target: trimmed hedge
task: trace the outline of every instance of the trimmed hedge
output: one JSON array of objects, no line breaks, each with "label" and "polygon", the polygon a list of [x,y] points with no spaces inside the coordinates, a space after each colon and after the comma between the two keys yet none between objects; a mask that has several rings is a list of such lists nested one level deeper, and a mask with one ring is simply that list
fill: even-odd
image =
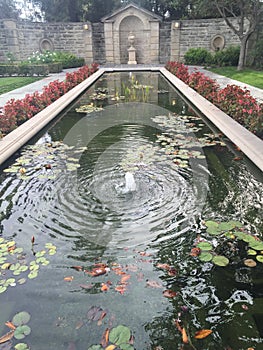
[{"label": "trimmed hedge", "polygon": [[49,73],[49,65],[45,64],[40,65],[22,64],[0,64],[0,76],[10,76],[14,75],[23,76],[35,76],[33,75],[42,76],[47,76]]}]

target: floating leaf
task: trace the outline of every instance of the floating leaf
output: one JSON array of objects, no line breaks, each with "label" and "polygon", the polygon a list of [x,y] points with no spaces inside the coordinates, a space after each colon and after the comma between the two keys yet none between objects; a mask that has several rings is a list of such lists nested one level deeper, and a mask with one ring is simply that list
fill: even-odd
[{"label": "floating leaf", "polygon": [[19,343],[15,345],[14,349],[17,350],[29,350],[29,348],[27,344],[25,343]]},{"label": "floating leaf", "polygon": [[72,282],[74,278],[74,276],[68,276],[64,278],[64,281],[68,282]]},{"label": "floating leaf", "polygon": [[163,287],[162,284],[156,281],[152,280],[147,280],[146,283],[146,285],[152,288],[161,288]]},{"label": "floating leaf", "polygon": [[212,260],[215,265],[223,267],[227,266],[229,263],[229,259],[224,256],[219,255],[215,255],[217,256],[214,256]]},{"label": "floating leaf", "polygon": [[245,261],[244,259],[244,264],[249,267],[255,267],[257,265],[256,261],[255,261],[252,259],[246,259]]},{"label": "floating leaf", "polygon": [[260,251],[263,250],[263,243],[262,241],[258,241],[254,240],[253,242],[249,242],[249,247],[256,250]]},{"label": "floating leaf", "polygon": [[15,330],[16,328],[16,326],[11,322],[9,321],[5,323],[6,326],[12,330]]},{"label": "floating leaf", "polygon": [[87,349],[89,350],[105,350],[99,345],[92,345],[92,346]]},{"label": "floating leaf", "polygon": [[14,337],[17,339],[21,339],[25,338],[25,336],[29,335],[31,332],[31,330],[29,326],[27,325],[21,325],[23,326],[18,326],[14,332]]},{"label": "floating leaf", "polygon": [[208,251],[212,250],[213,248],[211,243],[207,242],[201,242],[197,244],[197,247],[201,249],[201,250]]},{"label": "floating leaf", "polygon": [[98,321],[101,317],[101,316],[104,311],[101,307],[93,306],[88,310],[87,315],[88,320],[93,321]]},{"label": "floating leaf", "polygon": [[217,222],[211,221],[206,221],[205,224],[207,228],[207,232],[213,235],[217,235],[221,233],[221,230],[219,228],[219,224]]},{"label": "floating leaf", "polygon": [[38,275],[38,271],[36,270],[37,271],[32,271],[28,274],[28,278],[31,279],[33,279],[37,277]]},{"label": "floating leaf", "polygon": [[0,294],[5,292],[7,288],[4,286],[0,286]]},{"label": "floating leaf", "polygon": [[204,330],[197,331],[195,334],[195,338],[198,339],[203,339],[205,338],[212,333],[212,330],[206,329],[202,329]]},{"label": "floating leaf", "polygon": [[121,344],[120,347],[120,349],[125,350],[134,350],[134,347],[130,344]]},{"label": "floating leaf", "polygon": [[185,329],[186,328],[182,328],[182,339],[183,343],[188,343],[188,338],[187,333]]},{"label": "floating leaf", "polygon": [[29,313],[25,311],[23,311],[18,313],[13,317],[12,322],[15,326],[19,326],[24,325],[28,323],[31,317]]},{"label": "floating leaf", "polygon": [[257,255],[256,258],[256,260],[262,263],[263,263],[263,255]]},{"label": "floating leaf", "polygon": [[193,247],[191,250],[190,255],[194,257],[196,257],[200,255],[201,253],[201,249],[197,247]]},{"label": "floating leaf", "polygon": [[175,291],[170,290],[167,290],[163,291],[163,296],[167,298],[173,298],[178,295],[177,294]]},{"label": "floating leaf", "polygon": [[119,346],[122,344],[128,344],[131,336],[131,333],[129,328],[125,326],[121,325],[119,325],[111,330],[109,336],[109,340],[110,342]]},{"label": "floating leaf", "polygon": [[197,257],[201,260],[199,261],[207,262],[211,261],[213,259],[213,255],[211,253],[207,252],[203,252]]},{"label": "floating leaf", "polygon": [[14,334],[14,330],[13,330],[9,332],[4,335],[0,338],[0,344],[4,343],[8,341],[13,338]]},{"label": "floating leaf", "polygon": [[114,345],[111,345],[107,346],[105,350],[113,350],[117,347]]},{"label": "floating leaf", "polygon": [[255,255],[258,253],[256,251],[252,249],[248,249],[247,253],[249,254],[247,255]]}]

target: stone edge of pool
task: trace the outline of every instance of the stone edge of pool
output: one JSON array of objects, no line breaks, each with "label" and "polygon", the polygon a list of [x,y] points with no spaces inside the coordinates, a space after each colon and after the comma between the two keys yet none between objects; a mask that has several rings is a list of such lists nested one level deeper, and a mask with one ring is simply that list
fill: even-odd
[{"label": "stone edge of pool", "polygon": [[155,67],[147,66],[142,67],[130,66],[127,67],[113,68],[101,68],[91,76],[46,108],[3,138],[0,142],[0,165],[6,161],[10,157],[50,122],[82,93],[88,88],[105,73],[120,71],[155,71],[159,72],[190,102],[209,120],[224,134],[263,172],[263,141],[242,126],[195,91],[167,70],[159,66]]}]

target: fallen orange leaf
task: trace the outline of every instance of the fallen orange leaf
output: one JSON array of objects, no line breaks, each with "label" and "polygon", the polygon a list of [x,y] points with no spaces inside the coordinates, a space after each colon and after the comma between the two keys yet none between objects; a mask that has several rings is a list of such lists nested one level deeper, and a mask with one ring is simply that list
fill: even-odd
[{"label": "fallen orange leaf", "polygon": [[14,335],[14,330],[13,330],[9,332],[4,335],[0,338],[0,344],[4,343],[10,340]]},{"label": "fallen orange leaf", "polygon": [[175,321],[174,319],[174,322],[178,330],[182,333],[183,330],[177,318]]},{"label": "fallen orange leaf", "polygon": [[123,271],[122,270],[120,267],[115,267],[117,268],[112,268],[112,269],[115,273],[115,274],[119,275],[123,275],[127,274]]},{"label": "fallen orange leaf", "polygon": [[102,267],[104,268],[93,268],[92,271],[85,271],[93,277],[95,277],[106,274],[107,271],[106,268]]},{"label": "fallen orange leaf", "polygon": [[104,349],[108,344],[109,340],[109,331],[110,331],[108,327],[104,332],[102,336],[102,338],[100,343]]},{"label": "fallen orange leaf", "polygon": [[83,269],[83,267],[81,266],[72,266],[70,267],[78,271],[82,271]]},{"label": "fallen orange leaf", "polygon": [[124,274],[122,278],[121,279],[121,284],[123,284],[129,280],[131,276],[132,275],[127,274],[125,276]]},{"label": "fallen orange leaf", "polygon": [[103,283],[102,282],[101,291],[108,291],[109,290],[109,286],[107,284]]},{"label": "fallen orange leaf", "polygon": [[166,264],[167,263],[161,264],[163,263],[158,263],[156,266],[157,268],[165,270],[169,270],[170,269],[170,265]]},{"label": "fallen orange leaf", "polygon": [[212,330],[206,329],[202,329],[204,330],[197,331],[195,334],[195,338],[198,339],[203,339],[205,338],[212,333]]},{"label": "fallen orange leaf", "polygon": [[195,247],[191,249],[190,255],[194,257],[198,256],[199,254],[200,256],[201,250],[201,249],[197,247]]},{"label": "fallen orange leaf", "polygon": [[73,282],[71,281],[75,278],[72,276],[68,276],[64,278],[64,281],[69,282]]},{"label": "fallen orange leaf", "polygon": [[182,339],[183,343],[188,343],[188,338],[185,328],[183,328],[182,331]]},{"label": "fallen orange leaf", "polygon": [[6,326],[12,330],[15,330],[16,328],[16,326],[11,322],[9,321],[5,323]]},{"label": "fallen orange leaf", "polygon": [[120,286],[116,286],[115,289],[115,290],[121,294],[125,294],[123,293],[127,290],[126,289],[124,285],[118,285]]},{"label": "fallen orange leaf", "polygon": [[167,298],[172,298],[176,296],[177,294],[177,293],[171,290],[166,290],[164,291],[163,292],[163,296]]}]

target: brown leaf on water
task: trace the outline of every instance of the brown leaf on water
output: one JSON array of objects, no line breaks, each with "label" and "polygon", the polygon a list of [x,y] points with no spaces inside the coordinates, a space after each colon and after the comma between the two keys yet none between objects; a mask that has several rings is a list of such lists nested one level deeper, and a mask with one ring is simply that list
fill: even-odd
[{"label": "brown leaf on water", "polygon": [[120,275],[126,275],[126,272],[123,271],[121,267],[116,267],[111,269],[113,270],[115,274]]},{"label": "brown leaf on water", "polygon": [[72,282],[74,278],[73,276],[68,276],[64,278],[64,281],[68,282]]},{"label": "brown leaf on water", "polygon": [[167,290],[163,291],[163,296],[167,298],[173,298],[178,294],[174,291],[170,290]]},{"label": "brown leaf on water", "polygon": [[121,284],[125,284],[131,277],[131,275],[127,274],[125,275],[123,275],[121,279]]},{"label": "brown leaf on water", "polygon": [[101,326],[102,325],[102,321],[107,314],[107,311],[103,310],[99,319],[97,323],[98,326]]},{"label": "brown leaf on water", "polygon": [[150,253],[144,252],[146,251],[142,251],[138,253],[142,256],[149,257],[153,255]]},{"label": "brown leaf on water", "polygon": [[127,265],[126,268],[126,270],[133,272],[137,272],[138,271],[138,267],[135,265]]},{"label": "brown leaf on water", "polygon": [[109,290],[109,288],[110,288],[108,284],[104,283],[102,283],[101,286],[101,291],[105,291],[104,292]]},{"label": "brown leaf on water", "polygon": [[104,310],[101,307],[93,306],[88,310],[87,315],[87,317],[89,321],[98,321],[100,319],[101,315]]},{"label": "brown leaf on water", "polygon": [[11,322],[9,321],[5,323],[6,326],[12,330],[15,330],[16,328],[16,326]]},{"label": "brown leaf on water", "polygon": [[125,285],[117,285],[115,288],[116,291],[123,295],[125,293],[126,289]]},{"label": "brown leaf on water", "polygon": [[170,269],[170,265],[165,263],[164,264],[160,263],[159,263],[155,266],[158,268],[164,270],[169,270]]},{"label": "brown leaf on water", "polygon": [[183,343],[188,343],[188,338],[187,333],[185,329],[186,328],[182,328],[182,339]]},{"label": "brown leaf on water", "polygon": [[238,161],[242,160],[242,157],[238,157],[238,156],[234,158],[234,161]]},{"label": "brown leaf on water", "polygon": [[162,284],[159,283],[159,282],[152,280],[147,280],[146,283],[147,286],[153,288],[163,288]]},{"label": "brown leaf on water", "polygon": [[108,327],[104,332],[102,336],[101,341],[100,343],[103,348],[106,348],[108,344],[109,340],[109,333],[110,331]]},{"label": "brown leaf on water", "polygon": [[80,284],[79,286],[83,289],[88,290],[93,288],[95,286],[92,284]]},{"label": "brown leaf on water", "polygon": [[179,320],[177,319],[175,320],[174,321],[175,325],[178,330],[182,333],[183,329],[180,324]]},{"label": "brown leaf on water", "polygon": [[98,268],[94,268],[90,271],[84,271],[93,277],[95,277],[103,275],[107,273],[107,271],[105,267],[100,268],[99,266]]},{"label": "brown leaf on water", "polygon": [[84,323],[81,319],[80,321],[78,321],[75,327],[76,331],[77,330],[83,327]]},{"label": "brown leaf on water", "polygon": [[144,274],[141,272],[137,274],[137,280],[140,282],[144,280]]},{"label": "brown leaf on water", "polygon": [[170,269],[168,271],[168,275],[172,277],[176,276],[177,275],[177,271],[174,267],[170,267]]},{"label": "brown leaf on water", "polygon": [[197,247],[195,247],[191,249],[190,255],[194,257],[196,257],[201,254],[201,249]]},{"label": "brown leaf on water", "polygon": [[212,333],[212,330],[206,329],[202,329],[204,330],[197,331],[195,334],[195,338],[198,339],[203,339],[205,338]]},{"label": "brown leaf on water", "polygon": [[0,344],[4,343],[8,341],[13,338],[14,334],[14,330],[11,330],[11,331],[7,333],[0,338]]},{"label": "brown leaf on water", "polygon": [[76,270],[77,271],[83,271],[83,267],[81,266],[71,266],[71,268]]}]

